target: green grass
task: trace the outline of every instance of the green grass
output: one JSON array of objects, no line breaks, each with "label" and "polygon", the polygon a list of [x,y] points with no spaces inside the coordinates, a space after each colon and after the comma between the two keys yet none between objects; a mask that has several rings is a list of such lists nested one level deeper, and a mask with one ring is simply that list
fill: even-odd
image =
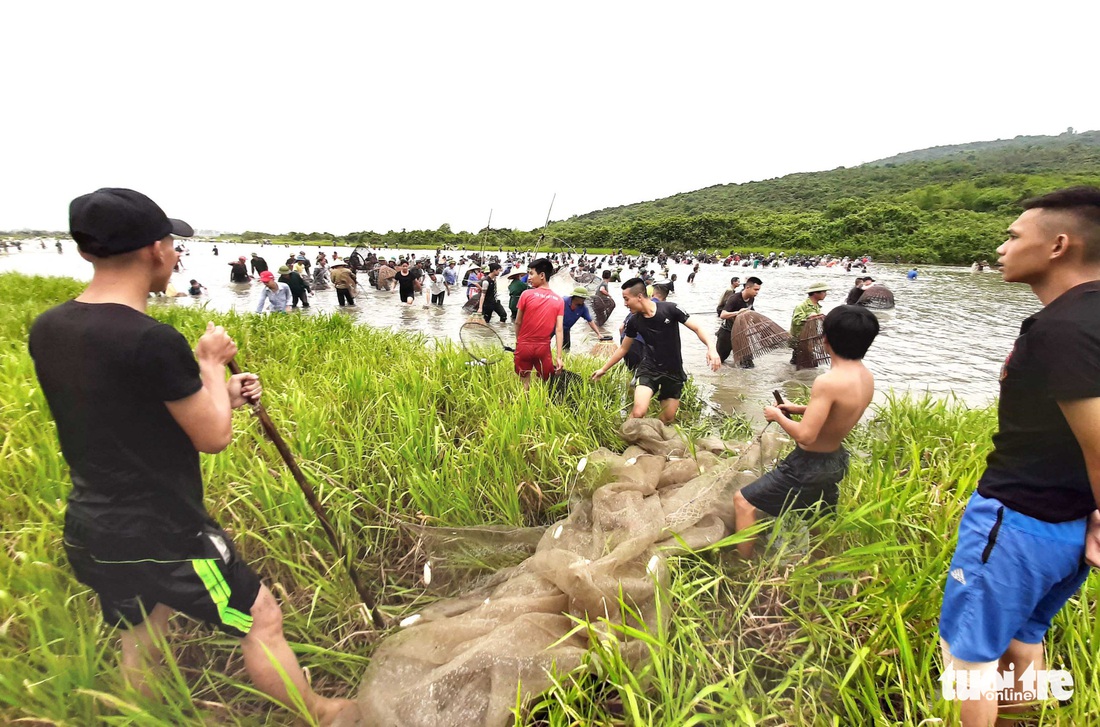
[{"label": "green grass", "polygon": [[[662,606],[672,614],[667,630],[637,634],[652,655],[645,667],[630,670],[613,646],[594,642],[588,671],[559,675],[557,685],[516,711],[522,724],[569,725],[606,724],[907,725],[952,715],[939,694],[936,628],[942,585],[958,519],[989,451],[996,413],[949,401],[890,401],[851,437],[852,463],[838,515],[822,519],[812,533],[785,521],[764,535],[772,542],[756,563],[739,563],[726,548],[670,558],[674,581]],[[402,617],[425,602],[412,542],[393,526],[394,518],[450,525],[544,525],[562,514],[577,459],[600,445],[615,447],[626,385],[621,374],[585,387],[567,406],[554,404],[540,386],[527,399],[507,364],[487,369],[466,366],[461,350],[414,335],[375,331],[336,317],[242,316],[154,305],[151,311],[195,340],[210,316],[227,326],[240,345],[239,363],[263,376],[265,403],[390,615]],[[117,636],[103,627],[91,593],[71,576],[61,548],[61,521],[69,480],[25,344],[28,327],[40,311],[80,292],[75,281],[0,275],[0,452],[5,468],[0,557],[0,723],[33,720],[40,724],[291,723],[292,717],[249,690],[236,642],[176,618],[175,655],[158,684],[159,698],[151,701],[125,689],[116,673]],[[250,414],[236,413],[234,442],[223,454],[202,457],[209,508],[282,601],[288,637],[319,691],[332,695],[354,692],[377,637],[305,500]],[[1100,673],[1095,660],[1100,628],[1092,617],[1100,589],[1093,578],[1056,619],[1051,642],[1052,666],[1070,669],[1077,686],[1072,702],[1048,707],[1036,724],[1090,725],[1100,713]],[[696,398],[688,396],[683,411],[687,431],[751,432],[746,422],[712,417]],[[569,366],[584,374],[596,362],[575,356]]]}]

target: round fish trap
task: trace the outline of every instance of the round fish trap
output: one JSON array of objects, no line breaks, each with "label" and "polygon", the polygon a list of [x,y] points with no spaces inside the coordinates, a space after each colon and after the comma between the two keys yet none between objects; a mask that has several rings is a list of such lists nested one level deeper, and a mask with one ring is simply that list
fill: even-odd
[{"label": "round fish trap", "polygon": [[593,357],[603,359],[607,359],[618,350],[620,344],[617,343],[613,340],[601,340],[593,345],[589,353]]},{"label": "round fish trap", "polygon": [[468,312],[475,313],[477,312],[482,293],[478,292],[471,296],[463,305],[463,310]]},{"label": "round fish trap", "polygon": [[795,353],[794,357],[796,369],[805,369],[814,368],[830,362],[830,357],[824,348],[823,318],[808,319],[803,325],[798,340],[795,345]]},{"label": "round fish trap", "polygon": [[890,309],[895,307],[894,293],[883,285],[875,284],[866,289],[858,300],[857,304],[873,309]]},{"label": "round fish trap", "polygon": [[598,293],[591,298],[591,305],[597,326],[603,326],[609,318],[611,314],[616,306],[615,300],[608,295],[600,293]]},{"label": "round fish trap", "polygon": [[751,363],[756,356],[773,351],[787,345],[790,338],[788,331],[764,315],[752,310],[745,310],[734,319],[731,335],[731,348],[734,364],[743,365]]},{"label": "round fish trap", "polygon": [[580,386],[583,381],[582,377],[576,373],[564,369],[560,371],[552,373],[548,381],[548,387],[551,394],[559,402],[571,391],[575,390]]},{"label": "round fish trap", "polygon": [[396,271],[388,266],[381,266],[377,275],[377,287],[381,290],[391,290],[393,286],[392,281],[396,274]]}]

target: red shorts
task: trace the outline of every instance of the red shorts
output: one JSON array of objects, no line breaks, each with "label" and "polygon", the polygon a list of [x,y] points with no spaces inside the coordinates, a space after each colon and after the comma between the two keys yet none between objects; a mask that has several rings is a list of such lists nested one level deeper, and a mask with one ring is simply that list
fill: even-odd
[{"label": "red shorts", "polygon": [[524,376],[533,371],[539,375],[543,380],[548,380],[554,369],[553,360],[549,343],[541,344],[526,344],[517,346],[514,356],[514,366],[517,374]]}]

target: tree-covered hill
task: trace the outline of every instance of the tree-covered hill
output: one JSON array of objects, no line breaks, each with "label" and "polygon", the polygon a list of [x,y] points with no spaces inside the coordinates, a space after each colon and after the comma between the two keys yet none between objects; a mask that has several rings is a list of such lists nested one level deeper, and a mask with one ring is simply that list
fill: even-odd
[{"label": "tree-covered hill", "polygon": [[[1046,181],[1100,177],[1100,130],[1071,135],[1036,137],[1018,137],[1014,140],[981,142],[908,152],[861,166],[820,172],[798,173],[767,180],[737,184],[718,185],[661,199],[599,210],[571,218],[567,222],[582,224],[602,224],[679,215],[722,214],[754,209],[788,210],[825,209],[834,201],[845,198],[864,199],[893,197],[928,187],[946,188],[969,182],[977,189],[1008,188],[1027,195],[1035,191],[1028,177],[1039,174],[1038,188]],[[964,197],[955,207],[970,208],[978,201]],[[974,211],[991,211],[988,199]]]},{"label": "tree-covered hill", "polygon": [[932,148],[908,153],[856,167],[797,174],[756,182],[720,185],[657,200],[595,211],[553,224],[552,233],[578,247],[625,247],[642,249],[779,250],[847,255],[864,254],[910,262],[963,263],[992,256],[1022,199],[1073,184],[1100,185],[1100,131],[1067,133],[1058,136],[1033,137]]}]

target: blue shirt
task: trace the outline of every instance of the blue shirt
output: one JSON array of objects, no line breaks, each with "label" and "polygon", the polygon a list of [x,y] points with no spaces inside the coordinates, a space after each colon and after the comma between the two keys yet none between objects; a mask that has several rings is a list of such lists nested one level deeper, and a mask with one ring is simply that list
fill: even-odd
[{"label": "blue shirt", "polygon": [[916,270],[910,270],[907,274],[907,279],[912,280],[916,279],[918,274]]},{"label": "blue shirt", "polygon": [[583,304],[574,310],[571,305],[572,295],[567,296],[563,296],[564,302],[563,331],[570,330],[576,321],[582,318],[590,322],[593,320],[586,304]]},{"label": "blue shirt", "polygon": [[255,313],[262,313],[266,302],[271,301],[271,311],[276,312],[285,313],[287,308],[291,302],[291,293],[289,285],[282,282],[277,282],[277,290],[272,290],[264,285]]},{"label": "blue shirt", "polygon": [[457,285],[457,270],[454,268],[449,266],[443,269],[443,277],[446,284],[451,285]]}]

